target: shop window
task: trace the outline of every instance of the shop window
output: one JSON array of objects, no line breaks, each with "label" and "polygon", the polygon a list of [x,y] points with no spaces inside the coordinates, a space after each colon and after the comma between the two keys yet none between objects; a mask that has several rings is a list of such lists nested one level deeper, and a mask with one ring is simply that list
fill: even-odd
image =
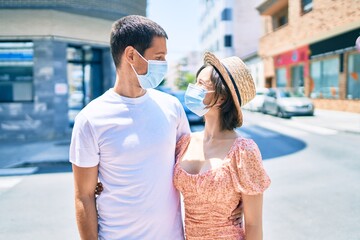
[{"label": "shop window", "polygon": [[17,102],[32,101],[33,99],[33,42],[0,42],[0,102]]},{"label": "shop window", "polygon": [[232,9],[230,8],[227,8],[223,9],[223,10],[221,14],[221,20],[224,21],[231,21],[232,19]]},{"label": "shop window", "polygon": [[306,13],[311,11],[313,6],[313,1],[311,0],[301,0],[302,9],[302,13]]},{"label": "shop window", "polygon": [[69,92],[68,104],[69,110],[68,114],[69,120],[70,125],[72,125],[75,117],[79,111],[93,99],[99,96],[103,93],[102,80],[102,60],[101,62],[102,51],[99,49],[93,49],[89,47],[67,47],[67,61],[68,59],[67,69]]},{"label": "shop window", "polygon": [[348,66],[347,91],[347,98],[350,99],[360,99],[360,53],[355,53],[357,54],[353,54],[349,55],[348,62]]},{"label": "shop window", "polygon": [[225,35],[224,38],[224,47],[232,47],[232,35]]},{"label": "shop window", "polygon": [[276,70],[276,86],[280,88],[281,87],[286,87],[287,83],[286,76],[286,68],[279,68],[277,69]]},{"label": "shop window", "polygon": [[317,61],[313,61],[311,64],[311,77],[310,82],[311,98],[324,98],[337,99],[339,96],[339,58],[333,58]]},{"label": "shop window", "polygon": [[303,65],[299,65],[291,67],[291,86],[297,91],[304,92],[304,70]]}]

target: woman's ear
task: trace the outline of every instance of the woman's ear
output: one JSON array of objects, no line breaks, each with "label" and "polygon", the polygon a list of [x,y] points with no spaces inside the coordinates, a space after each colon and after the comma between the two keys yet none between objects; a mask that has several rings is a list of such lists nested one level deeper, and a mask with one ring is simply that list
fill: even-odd
[{"label": "woman's ear", "polygon": [[219,97],[214,105],[214,107],[218,107],[216,108],[220,109],[220,107],[223,103],[224,102],[224,98],[220,96]]}]

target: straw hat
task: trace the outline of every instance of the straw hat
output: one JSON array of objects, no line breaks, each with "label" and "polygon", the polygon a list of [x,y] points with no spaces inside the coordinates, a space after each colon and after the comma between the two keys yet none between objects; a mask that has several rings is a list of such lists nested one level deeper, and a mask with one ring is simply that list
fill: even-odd
[{"label": "straw hat", "polygon": [[256,94],[255,85],[250,72],[247,67],[239,57],[234,56],[226,58],[220,60],[213,54],[209,52],[205,52],[204,57],[204,63],[212,65],[216,70],[223,78],[226,84],[230,90],[232,97],[239,115],[239,128],[243,122],[243,118],[241,108],[243,106],[254,98]]}]

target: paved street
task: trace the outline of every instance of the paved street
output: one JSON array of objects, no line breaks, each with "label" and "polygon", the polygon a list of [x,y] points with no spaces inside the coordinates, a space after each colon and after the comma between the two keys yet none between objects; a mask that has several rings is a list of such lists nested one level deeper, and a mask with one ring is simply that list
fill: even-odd
[{"label": "paved street", "polygon": [[[265,167],[272,180],[272,184],[265,194],[264,203],[264,239],[277,240],[305,240],[332,239],[351,240],[360,239],[360,151],[359,146],[360,134],[345,128],[350,125],[349,118],[337,119],[337,127],[330,126],[330,120],[319,125],[319,117],[299,117],[291,119],[281,119],[258,113],[245,112],[245,126],[239,130],[243,136],[255,139],[262,151]],[[44,163],[28,165],[26,169],[32,169],[33,174],[28,175],[0,176],[0,239],[78,239],[76,229],[73,205],[72,178],[70,165],[62,163],[53,164]],[[49,152],[57,152],[57,158],[61,158],[60,151],[49,147]],[[360,120],[355,117],[350,123],[360,126]],[[42,158],[38,156],[33,158],[39,163]],[[202,126],[195,126],[193,130],[201,130]],[[64,146],[60,144],[62,151]]]}]

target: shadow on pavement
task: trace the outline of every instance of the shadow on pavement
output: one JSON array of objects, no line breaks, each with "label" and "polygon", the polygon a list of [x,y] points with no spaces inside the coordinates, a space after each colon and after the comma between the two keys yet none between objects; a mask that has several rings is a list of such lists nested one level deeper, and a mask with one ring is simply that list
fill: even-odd
[{"label": "shadow on pavement", "polygon": [[295,138],[285,135],[257,126],[257,128],[264,132],[268,133],[268,137],[261,136],[256,134],[246,127],[241,129],[239,132],[244,132],[254,140],[257,144],[261,152],[263,160],[268,160],[272,158],[280,157],[286,155],[292,154],[299,151],[303,150],[307,145],[305,142],[299,139]]},{"label": "shadow on pavement", "polygon": [[38,169],[32,174],[44,174],[59,173],[72,172],[72,164],[69,162],[44,162],[40,163],[30,163],[32,164],[26,163],[16,167],[22,168],[26,168],[35,167]]}]

